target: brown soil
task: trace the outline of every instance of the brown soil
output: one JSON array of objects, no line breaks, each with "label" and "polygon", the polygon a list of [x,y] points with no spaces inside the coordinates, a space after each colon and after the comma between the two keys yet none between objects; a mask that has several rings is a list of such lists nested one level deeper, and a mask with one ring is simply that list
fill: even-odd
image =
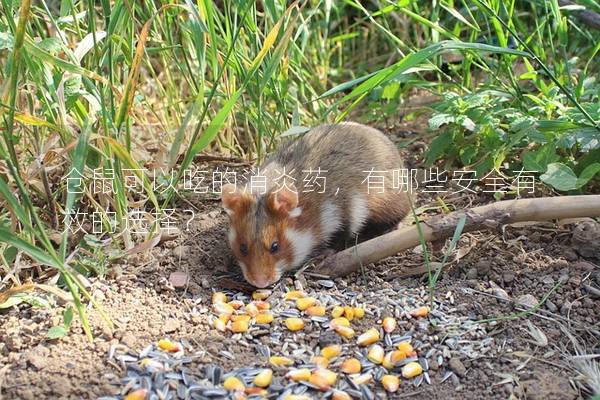
[{"label": "brown soil", "polygon": [[[498,319],[486,327],[490,340],[485,351],[479,351],[471,358],[464,354],[445,361],[448,365],[431,367],[432,385],[424,383],[417,388],[404,381],[398,398],[412,395],[423,398],[499,398],[566,399],[586,398],[581,385],[585,379],[576,368],[574,345],[567,332],[577,339],[585,352],[598,354],[600,350],[600,297],[586,287],[600,287],[600,253],[583,258],[570,241],[576,224],[560,226],[551,223],[511,226],[498,232],[463,235],[458,247],[458,258],[452,260],[435,288],[439,302],[454,302],[454,314],[475,320]],[[94,309],[88,309],[96,338],[92,344],[86,340],[79,323],[75,321],[68,335],[60,340],[48,340],[45,336],[49,328],[62,322],[62,307],[43,309],[22,304],[0,313],[0,397],[11,399],[59,398],[64,399],[94,398],[117,394],[120,389],[117,385],[122,372],[118,364],[107,360],[110,347],[120,344],[137,352],[163,337],[187,341],[195,350],[193,369],[212,362],[226,370],[243,366],[262,365],[254,349],[241,346],[227,335],[219,333],[208,326],[210,298],[213,288],[219,288],[217,277],[232,267],[226,240],[226,216],[215,199],[189,198],[196,209],[196,217],[176,240],[165,242],[145,254],[133,256],[113,268],[109,278],[92,280],[93,295],[114,322],[116,330],[110,331]],[[412,268],[424,265],[422,253],[416,249],[367,267],[367,285],[358,273],[336,283],[365,296],[375,286],[427,288],[427,276],[405,276]],[[503,320],[523,309],[516,302],[529,294],[537,302],[548,296],[543,306],[532,315]],[[457,208],[494,201],[488,197],[460,197],[446,198],[447,205]],[[188,288],[175,290],[169,283],[169,274],[175,271],[185,271],[190,279]],[[433,262],[440,262],[443,256],[442,244],[434,243],[431,247]],[[421,196],[419,206],[438,206],[431,197]],[[456,376],[439,384],[444,369],[452,369]],[[376,318],[367,316],[360,326],[375,325]],[[235,355],[233,362],[221,353],[224,348]],[[305,276],[310,287],[321,291],[310,278]],[[535,338],[530,332],[536,328],[543,333]],[[505,290],[508,301],[498,299],[504,295],[498,288]],[[370,299],[369,307],[378,307],[376,300]]]}]

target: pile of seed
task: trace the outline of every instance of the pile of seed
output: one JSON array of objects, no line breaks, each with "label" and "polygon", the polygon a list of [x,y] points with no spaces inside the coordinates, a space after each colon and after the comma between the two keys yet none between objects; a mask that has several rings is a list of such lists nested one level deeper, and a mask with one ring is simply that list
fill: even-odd
[{"label": "pile of seed", "polygon": [[[209,399],[213,398],[254,399],[268,398],[285,400],[323,398],[338,400],[357,398],[375,399],[400,390],[406,385],[418,386],[443,382],[450,378],[459,386],[459,380],[446,366],[448,359],[459,353],[472,357],[480,356],[490,349],[491,339],[484,339],[487,335],[484,328],[465,318],[453,316],[453,298],[450,292],[443,302],[437,301],[430,311],[425,290],[402,288],[400,293],[387,288],[367,295],[346,290],[316,290],[309,293],[301,287],[286,291],[258,290],[250,296],[241,293],[217,292],[212,295],[208,320],[212,327],[247,347],[254,347],[258,353],[257,364],[224,372],[217,364],[192,368],[192,347],[185,340],[180,343],[165,338],[138,353],[111,351],[109,358],[116,360],[127,374],[122,378],[120,397],[106,397],[102,399]],[[317,282],[328,289],[335,289],[332,281],[325,280]],[[220,355],[235,360],[235,355],[223,349]],[[370,303],[380,304],[385,298],[385,307],[372,307]]]}]

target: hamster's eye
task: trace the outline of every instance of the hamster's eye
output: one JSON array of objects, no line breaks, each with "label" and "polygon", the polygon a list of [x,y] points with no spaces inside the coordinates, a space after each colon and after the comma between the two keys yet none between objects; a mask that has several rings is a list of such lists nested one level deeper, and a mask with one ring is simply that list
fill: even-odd
[{"label": "hamster's eye", "polygon": [[271,245],[270,252],[273,254],[277,252],[278,252],[279,248],[279,243],[276,241],[274,241]]},{"label": "hamster's eye", "polygon": [[242,243],[240,246],[240,251],[244,257],[248,255],[248,248],[246,244]]}]

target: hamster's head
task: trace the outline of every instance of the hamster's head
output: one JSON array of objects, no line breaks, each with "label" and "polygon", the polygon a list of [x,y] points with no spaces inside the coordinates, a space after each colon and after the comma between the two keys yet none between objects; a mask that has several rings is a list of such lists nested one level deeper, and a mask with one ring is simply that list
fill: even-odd
[{"label": "hamster's head", "polygon": [[290,268],[294,259],[294,245],[289,239],[288,229],[293,227],[294,219],[299,215],[298,202],[298,195],[294,188],[282,187],[259,196],[254,195],[244,189],[231,185],[225,185],[222,189],[221,199],[225,210],[229,216],[230,222],[228,238],[230,246],[247,281],[258,288],[264,288],[278,281],[284,272]]}]

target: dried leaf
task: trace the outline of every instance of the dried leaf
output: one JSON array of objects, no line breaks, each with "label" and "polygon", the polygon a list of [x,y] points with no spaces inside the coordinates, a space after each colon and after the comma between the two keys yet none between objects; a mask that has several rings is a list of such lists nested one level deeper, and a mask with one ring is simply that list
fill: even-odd
[{"label": "dried leaf", "polygon": [[536,326],[529,320],[527,320],[528,328],[528,332],[534,340],[533,343],[539,346],[544,347],[548,345],[548,341],[547,337],[541,329]]}]

